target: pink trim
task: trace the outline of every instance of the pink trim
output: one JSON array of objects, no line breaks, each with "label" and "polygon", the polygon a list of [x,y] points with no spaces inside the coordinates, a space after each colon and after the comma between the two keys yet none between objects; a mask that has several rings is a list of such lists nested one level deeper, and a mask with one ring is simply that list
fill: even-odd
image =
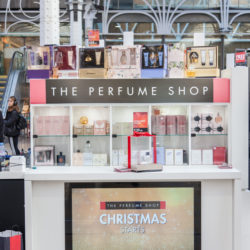
[{"label": "pink trim", "polygon": [[230,79],[224,78],[216,78],[214,79],[213,80],[213,102],[218,103],[230,103]]},{"label": "pink trim", "polygon": [[46,80],[44,79],[31,79],[30,82],[30,103],[33,104],[46,104]]}]

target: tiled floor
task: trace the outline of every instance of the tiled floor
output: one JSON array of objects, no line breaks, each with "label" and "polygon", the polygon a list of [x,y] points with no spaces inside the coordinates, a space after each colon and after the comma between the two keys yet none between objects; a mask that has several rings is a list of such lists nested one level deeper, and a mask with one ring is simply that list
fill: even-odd
[{"label": "tiled floor", "polygon": [[242,250],[249,250],[250,248],[250,192],[248,191],[242,191],[242,201],[241,199],[242,204],[242,208],[241,219],[242,223],[241,226],[242,244]]}]

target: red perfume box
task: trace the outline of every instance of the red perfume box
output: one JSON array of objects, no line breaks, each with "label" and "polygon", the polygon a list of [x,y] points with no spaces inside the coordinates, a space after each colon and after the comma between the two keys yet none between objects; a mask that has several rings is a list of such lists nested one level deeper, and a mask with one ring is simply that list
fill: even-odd
[{"label": "red perfume box", "polygon": [[169,116],[166,116],[166,134],[171,135],[175,135],[176,133],[176,116],[171,115],[167,115]]},{"label": "red perfume box", "polygon": [[214,147],[213,150],[213,164],[215,165],[219,165],[226,162],[226,148],[224,147]]},{"label": "red perfume box", "polygon": [[185,115],[178,115],[176,116],[177,126],[177,134],[179,135],[183,135],[187,134],[187,120]]},{"label": "red perfume box", "polygon": [[146,112],[134,112],[133,115],[133,131],[140,132],[147,132],[148,130],[148,113]]},{"label": "red perfume box", "polygon": [[166,117],[163,115],[159,115],[155,116],[155,134],[160,135],[165,135],[166,133]]}]

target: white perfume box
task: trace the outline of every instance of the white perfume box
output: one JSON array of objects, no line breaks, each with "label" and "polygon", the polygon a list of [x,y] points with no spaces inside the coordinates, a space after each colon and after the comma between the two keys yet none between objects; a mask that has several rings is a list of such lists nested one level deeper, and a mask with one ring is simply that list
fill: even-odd
[{"label": "white perfume box", "polygon": [[191,155],[191,163],[194,165],[201,165],[202,163],[202,154],[200,149],[196,149],[198,150],[192,150]]},{"label": "white perfume box", "polygon": [[153,162],[152,159],[152,152],[149,150],[140,150],[139,164],[151,164]]},{"label": "white perfume box", "polygon": [[175,149],[175,158],[174,156],[175,161],[175,165],[183,165],[183,149]]},{"label": "white perfume box", "polygon": [[107,154],[93,154],[93,166],[106,166],[107,164]]},{"label": "white perfume box", "polygon": [[93,154],[91,153],[85,153],[87,152],[83,153],[83,165],[86,166],[92,166],[93,164]]},{"label": "white perfume box", "polygon": [[118,165],[120,166],[124,165],[125,161],[125,157],[124,150],[119,150],[118,155],[119,156],[118,161]]},{"label": "white perfume box", "polygon": [[131,153],[131,165],[135,165],[140,164],[140,158],[139,160],[140,156],[140,152],[137,150],[132,150]]},{"label": "white perfume box", "polygon": [[112,165],[114,166],[118,166],[119,164],[119,150],[113,150],[112,153]]},{"label": "white perfume box", "polygon": [[213,150],[211,149],[205,149],[207,150],[202,150],[202,164],[211,165],[213,165]]},{"label": "white perfume box", "polygon": [[166,149],[165,154],[165,159],[166,165],[174,165],[174,149]]}]

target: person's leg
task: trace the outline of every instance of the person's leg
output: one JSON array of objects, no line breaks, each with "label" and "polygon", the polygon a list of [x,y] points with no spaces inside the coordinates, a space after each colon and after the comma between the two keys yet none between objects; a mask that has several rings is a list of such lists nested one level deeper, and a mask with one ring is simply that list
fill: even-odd
[{"label": "person's leg", "polygon": [[12,153],[12,155],[17,155],[16,149],[14,141],[14,137],[8,137],[10,146]]},{"label": "person's leg", "polygon": [[16,137],[13,137],[13,140],[15,149],[16,155],[20,155],[20,152],[18,148],[18,136],[14,136]]}]

